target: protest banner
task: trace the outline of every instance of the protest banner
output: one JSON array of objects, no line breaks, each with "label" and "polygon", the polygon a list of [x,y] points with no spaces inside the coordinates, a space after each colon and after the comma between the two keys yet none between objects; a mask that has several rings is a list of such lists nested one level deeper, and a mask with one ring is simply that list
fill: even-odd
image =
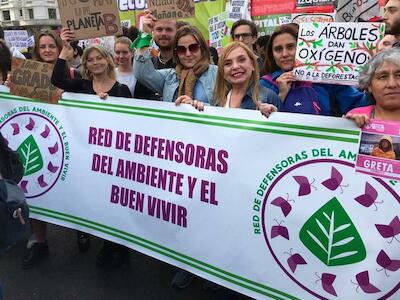
[{"label": "protest banner", "polygon": [[400,123],[371,120],[362,130],[359,149],[356,164],[356,171],[376,176],[400,180],[400,153],[396,155],[396,150],[399,151],[400,141]]},{"label": "protest banner", "polygon": [[[209,45],[217,49],[222,49],[228,42],[229,44],[230,38],[228,32],[227,22],[228,20],[228,12],[224,12],[222,13],[211,18],[210,18],[208,22],[209,26]],[[225,43],[223,43],[223,42],[225,38]]]},{"label": "protest banner", "polygon": [[276,14],[272,15],[258,16],[253,16],[252,19],[256,26],[258,31],[258,34],[261,36],[267,35],[271,35],[275,28],[278,26],[285,24],[291,23],[291,15],[289,14]]},{"label": "protest banner", "polygon": [[298,23],[296,24],[305,23],[330,23],[334,22],[335,14],[333,13],[313,14],[315,13],[301,13],[299,14],[293,14],[291,15],[293,24],[294,23]]},{"label": "protest banner", "polygon": [[[208,0],[204,1],[194,0],[196,15],[191,18],[185,18],[181,21],[185,21],[192,25],[197,27],[202,33],[207,40],[209,39],[208,24],[208,20],[212,17],[217,15],[221,13],[225,10],[225,0]],[[122,24],[126,27],[133,26],[139,27],[139,18],[143,15],[146,4],[146,0],[118,0],[119,11]]]},{"label": "protest banner", "polygon": [[252,17],[257,16],[264,16],[280,14],[289,14],[293,12],[295,7],[295,0],[252,0],[251,3],[251,15]]},{"label": "protest banner", "polygon": [[195,15],[195,8],[193,0],[147,0],[147,7],[151,10],[153,15],[159,20],[178,19],[194,17]]},{"label": "protest banner", "polygon": [[117,3],[112,0],[57,0],[60,12],[62,26],[74,31],[77,40],[84,39],[95,38],[105,36],[113,36],[122,34],[121,25]]},{"label": "protest banner", "polygon": [[361,20],[368,21],[380,15],[379,0],[362,0],[364,1],[356,0],[338,0],[336,11],[336,17],[335,22],[357,22]]},{"label": "protest banner", "polygon": [[12,78],[11,93],[19,96],[36,99],[52,103],[56,103],[59,97],[56,87],[51,84],[51,78],[54,66],[53,64],[38,62],[39,61],[28,60],[16,58],[12,58],[12,71],[11,69]]},{"label": "protest banner", "polygon": [[384,34],[384,23],[330,23],[326,24],[320,23],[301,23],[297,42],[296,59],[294,74],[297,80],[348,85],[358,85],[359,72],[365,63],[374,55],[377,44],[382,38]]},{"label": "protest banner", "polygon": [[[206,107],[202,113],[187,105],[176,106],[172,103],[155,102],[109,97],[106,103],[94,95],[66,94],[57,105],[27,101],[0,91],[1,108],[0,129],[10,146],[23,156],[25,174],[20,184],[28,199],[32,217],[71,228],[75,228],[127,246],[257,299],[323,299],[330,298],[358,300],[399,297],[400,271],[397,263],[390,263],[399,260],[398,223],[400,183],[355,173],[354,168],[360,131],[352,122],[341,118],[275,113],[267,120],[257,111]],[[357,198],[364,195],[366,186],[372,186],[378,195],[376,201],[367,208]]]},{"label": "protest banner", "polygon": [[231,0],[229,4],[229,18],[233,20],[246,19],[250,19],[249,8],[249,0]]},{"label": "protest banner", "polygon": [[28,38],[28,34],[26,30],[4,30],[4,38],[6,42],[10,47],[14,47],[15,49],[20,50],[24,49],[27,47],[26,40]]}]

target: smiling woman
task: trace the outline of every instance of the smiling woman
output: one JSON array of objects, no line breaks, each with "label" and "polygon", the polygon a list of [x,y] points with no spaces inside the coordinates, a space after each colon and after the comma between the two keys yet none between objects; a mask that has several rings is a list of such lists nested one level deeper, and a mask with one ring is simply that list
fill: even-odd
[{"label": "smiling woman", "polygon": [[132,96],[127,86],[119,83],[116,79],[114,62],[110,54],[104,49],[98,46],[91,46],[85,49],[82,58],[82,75],[83,79],[66,79],[62,71],[65,69],[66,61],[72,49],[70,42],[74,40],[75,36],[74,32],[64,28],[61,33],[61,37],[63,41],[63,47],[55,66],[52,77],[52,83],[56,86],[68,92],[73,92],[99,95],[101,99],[105,99],[109,95],[119,97],[126,97],[131,98]]},{"label": "smiling woman", "polygon": [[219,60],[216,84],[214,95],[215,105],[228,108],[259,109],[267,118],[272,112],[277,111],[277,107],[281,104],[275,93],[268,89],[260,86],[259,81],[259,69],[256,56],[243,42],[233,42],[225,48]]},{"label": "smiling woman", "polygon": [[202,103],[211,103],[217,70],[216,66],[210,64],[210,52],[203,36],[199,30],[195,27],[190,25],[181,27],[176,33],[173,43],[173,56],[176,63],[176,69],[168,69],[156,70],[150,58],[149,48],[152,30],[154,30],[157,19],[151,13],[151,11],[146,11],[143,20],[143,32],[133,44],[137,49],[134,61],[134,69],[136,78],[143,84],[155,92],[161,95],[163,100],[177,103],[175,104],[185,103],[202,105]]}]

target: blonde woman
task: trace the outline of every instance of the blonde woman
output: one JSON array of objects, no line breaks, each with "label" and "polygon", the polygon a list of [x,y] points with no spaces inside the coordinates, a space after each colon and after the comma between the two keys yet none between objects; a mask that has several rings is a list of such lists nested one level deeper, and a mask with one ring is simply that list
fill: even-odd
[{"label": "blonde woman", "polygon": [[65,71],[66,61],[71,50],[70,42],[74,39],[75,35],[74,32],[64,28],[61,33],[61,37],[63,41],[63,47],[55,66],[52,77],[52,84],[64,90],[64,91],[91,94],[97,94],[103,99],[108,96],[125,97],[132,97],[130,90],[126,85],[120,83],[116,80],[115,67],[112,57],[106,50],[99,46],[91,46],[85,49],[82,58],[82,65],[81,67],[82,79],[69,79],[65,78],[63,70]]},{"label": "blonde woman", "polygon": [[268,117],[271,113],[277,111],[280,103],[277,95],[267,88],[260,86],[259,81],[260,73],[256,55],[242,42],[234,42],[226,46],[219,60],[217,78],[214,93],[214,105],[229,108],[256,109],[260,110],[262,114]]}]

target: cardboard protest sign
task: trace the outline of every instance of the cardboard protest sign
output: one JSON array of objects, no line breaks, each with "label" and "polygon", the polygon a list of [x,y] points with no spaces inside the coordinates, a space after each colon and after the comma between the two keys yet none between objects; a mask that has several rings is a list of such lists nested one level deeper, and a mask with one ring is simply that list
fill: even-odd
[{"label": "cardboard protest sign", "polygon": [[148,9],[150,9],[155,17],[159,20],[172,19],[178,19],[194,17],[195,15],[195,6],[193,0],[147,0]]},{"label": "cardboard protest sign", "polygon": [[23,49],[27,47],[26,40],[28,38],[28,34],[26,30],[4,30],[4,38],[8,45],[15,48],[15,49],[19,50]]},{"label": "cardboard protest sign", "polygon": [[323,13],[318,14],[308,13],[303,13],[301,14],[292,14],[292,22],[297,24],[304,23],[315,23],[313,22],[322,23],[329,23],[334,22],[335,14],[333,13]]},{"label": "cardboard protest sign", "polygon": [[363,66],[374,54],[377,44],[384,35],[384,24],[380,23],[330,23],[326,24],[318,23],[300,23],[299,35],[297,43],[296,60],[294,72],[297,80],[348,85],[357,85],[359,73]]},{"label": "cardboard protest sign", "polygon": [[35,61],[16,58],[12,58],[12,84],[9,91],[14,95],[36,99],[51,103],[57,103],[59,98],[58,89],[51,84],[51,78],[54,66],[55,65]]},{"label": "cardboard protest sign", "polygon": [[400,155],[399,151],[400,143],[400,123],[371,120],[362,130],[357,159],[356,164],[356,171],[374,176],[400,180]]},{"label": "cardboard protest sign", "polygon": [[339,0],[337,5],[336,14],[336,22],[357,22],[361,19],[366,21],[380,15],[379,10],[379,2],[376,0],[365,0],[361,1],[357,0]]},{"label": "cardboard protest sign", "polygon": [[122,33],[117,2],[112,0],[58,0],[60,12],[62,27],[66,27],[75,32],[76,38],[77,40],[106,36],[122,34]]}]

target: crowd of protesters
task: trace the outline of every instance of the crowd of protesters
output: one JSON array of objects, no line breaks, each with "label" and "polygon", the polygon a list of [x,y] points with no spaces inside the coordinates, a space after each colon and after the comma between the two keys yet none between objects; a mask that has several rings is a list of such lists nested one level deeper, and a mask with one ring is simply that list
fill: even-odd
[{"label": "crowd of protesters", "polygon": [[[150,11],[145,11],[142,32],[131,28],[124,36],[116,37],[112,54],[101,46],[87,45],[83,51],[75,40],[75,32],[64,28],[60,32],[60,36],[52,32],[42,32],[36,38],[32,56],[34,60],[55,64],[51,83],[58,88],[60,96],[65,91],[98,95],[102,100],[110,96],[173,102],[177,105],[188,104],[202,112],[207,105],[223,107],[259,110],[266,118],[276,111],[341,117],[345,116],[361,127],[371,119],[376,119],[399,122],[400,116],[400,0],[388,0],[385,5],[383,17],[386,27],[386,36],[378,43],[377,53],[360,73],[358,88],[343,85],[321,84],[297,81],[293,73],[298,33],[298,24],[288,24],[277,27],[270,37],[265,36],[257,39],[257,29],[253,21],[241,20],[234,23],[231,29],[232,42],[219,53],[208,46],[204,37],[196,27],[186,23],[173,20],[157,20]],[[23,260],[23,269],[31,268],[47,255],[46,222],[31,219],[32,235],[28,242],[26,256]],[[106,241],[97,257],[97,265],[110,264],[114,267],[121,266],[127,259],[129,249]],[[13,84],[9,73],[11,69],[11,57],[16,55],[4,42],[4,36],[0,36],[0,82],[9,86]],[[172,285],[177,288],[186,288],[195,276],[181,269],[172,281]],[[89,236],[77,231],[79,249],[84,252],[89,246]],[[209,288],[216,289],[218,285],[208,282],[204,282]],[[154,41],[157,47],[152,47]]]}]

